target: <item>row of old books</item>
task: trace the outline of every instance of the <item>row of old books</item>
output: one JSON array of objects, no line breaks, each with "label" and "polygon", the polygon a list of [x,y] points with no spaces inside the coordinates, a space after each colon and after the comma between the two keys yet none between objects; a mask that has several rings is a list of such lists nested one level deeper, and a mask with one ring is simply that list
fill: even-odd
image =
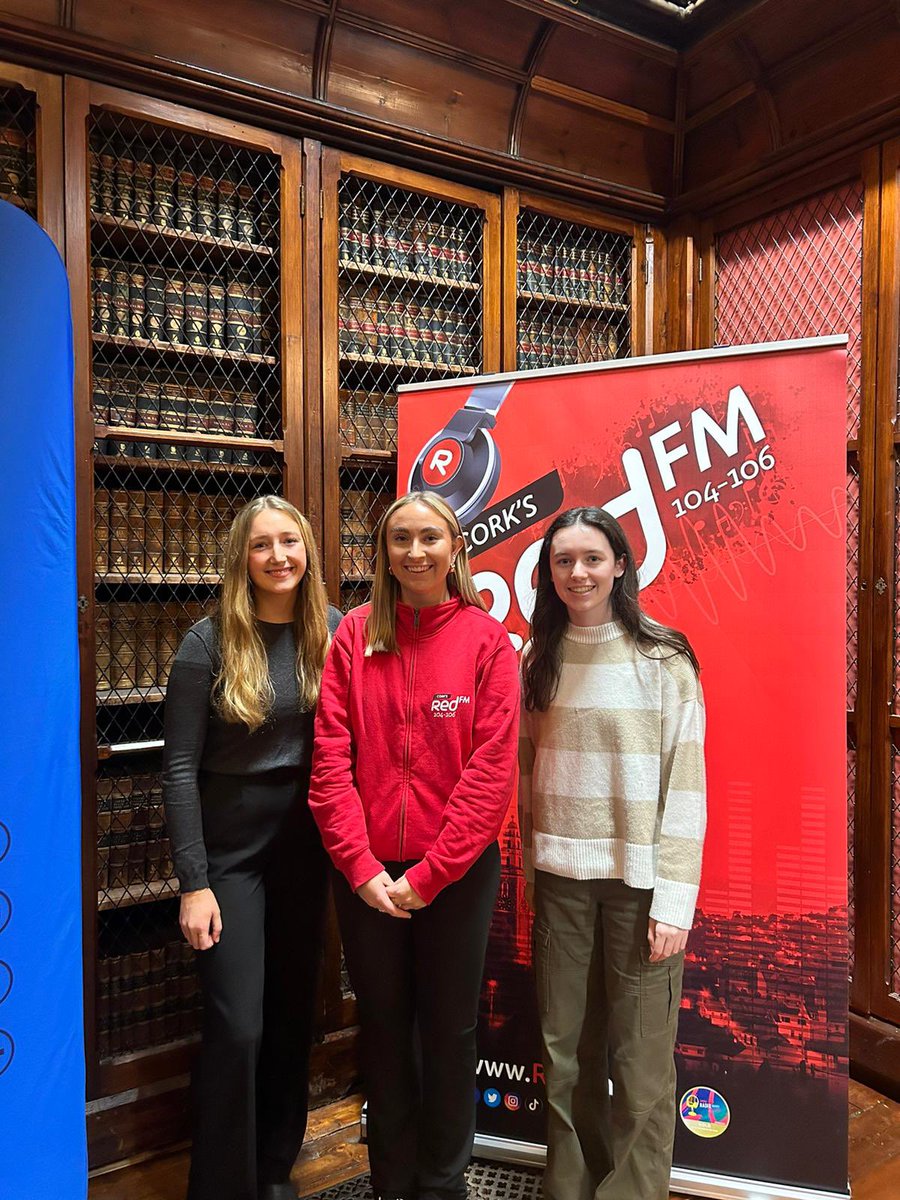
[{"label": "row of old books", "polygon": [[627,250],[616,252],[586,245],[578,245],[566,242],[534,242],[526,239],[522,246],[518,266],[519,289],[545,298],[618,305],[628,303],[629,270]]},{"label": "row of old books", "polygon": [[201,1010],[201,993],[195,965],[195,953],[185,941],[179,939],[160,947],[125,955],[102,957],[98,960],[98,1023],[101,1057],[106,1058],[184,1039],[199,1031]]},{"label": "row of old books", "polygon": [[270,335],[266,325],[265,297],[268,289],[245,272],[212,275],[99,258],[92,265],[94,334],[149,341],[153,343],[235,354],[265,354],[269,349]]},{"label": "row of old books", "polygon": [[349,290],[341,299],[339,310],[340,347],[344,354],[359,355],[366,361],[376,361],[388,365],[473,367],[480,348],[480,336],[467,317],[451,309],[389,299],[373,292],[360,293]]},{"label": "row of old books", "polygon": [[362,538],[374,539],[381,520],[392,499],[387,493],[370,486],[365,488],[353,487],[341,488],[340,517],[342,530],[349,534]]},{"label": "row of old books", "polygon": [[518,369],[536,369],[581,362],[595,362],[618,357],[627,349],[627,342],[614,327],[595,321],[581,321],[569,325],[533,323],[520,325],[518,356]]},{"label": "row of old books", "polygon": [[254,187],[251,183],[222,174],[218,178],[206,173],[197,173],[184,164],[136,159],[124,154],[92,152],[90,163],[90,191],[92,212],[159,228],[191,233],[224,241],[257,245],[270,241],[273,231],[273,209],[276,202],[271,194]]},{"label": "row of old books", "polygon": [[374,571],[375,543],[372,537],[352,533],[342,527],[340,537],[340,566],[341,578],[346,581],[361,579],[370,580]]},{"label": "row of old books", "polygon": [[138,576],[151,582],[158,577],[207,576],[214,582],[223,569],[227,534],[234,513],[242,504],[241,498],[222,494],[152,490],[146,491],[97,487],[95,491],[95,574],[114,583],[118,577]]},{"label": "row of old books", "polygon": [[111,602],[98,605],[96,617],[96,674],[100,699],[109,699],[108,693],[113,692],[121,700],[121,693],[130,693],[136,690],[154,692],[165,687],[175,657],[181,642],[188,630],[214,609],[214,602],[155,601],[151,602]]},{"label": "row of old books", "polygon": [[373,487],[363,488],[342,488],[340,507],[340,567],[342,580],[370,579],[374,568],[375,543],[379,524],[392,499],[390,495]]},{"label": "row of old books", "polygon": [[341,389],[339,395],[339,426],[341,442],[344,447],[366,450],[396,450],[397,438],[397,420],[396,403],[393,398],[377,393]]},{"label": "row of old books", "polygon": [[480,276],[480,254],[468,233],[447,221],[442,221],[438,212],[404,213],[391,206],[350,202],[341,206],[339,221],[340,233],[340,265],[346,268],[366,266],[415,277],[425,281],[437,283],[477,283]]},{"label": "row of old books", "polygon": [[[257,395],[251,389],[239,390],[223,386],[199,386],[184,372],[163,380],[110,370],[107,374],[96,373],[93,382],[93,411],[97,423],[132,429],[163,430],[238,438],[255,438],[266,435],[260,432],[262,418]],[[182,461],[250,464],[253,452],[224,446],[206,446],[167,441],[155,435],[152,441],[122,441],[111,437],[101,452],[128,454],[130,446],[135,457],[169,459]]]},{"label": "row of old books", "polygon": [[28,209],[33,208],[34,198],[32,194],[33,184],[33,153],[28,135],[16,127],[9,125],[0,125],[0,197],[20,207]]},{"label": "row of old books", "polygon": [[141,886],[168,880],[173,876],[173,867],[163,812],[161,782],[158,772],[144,775],[101,777],[97,782],[98,890],[126,888],[140,896]]}]

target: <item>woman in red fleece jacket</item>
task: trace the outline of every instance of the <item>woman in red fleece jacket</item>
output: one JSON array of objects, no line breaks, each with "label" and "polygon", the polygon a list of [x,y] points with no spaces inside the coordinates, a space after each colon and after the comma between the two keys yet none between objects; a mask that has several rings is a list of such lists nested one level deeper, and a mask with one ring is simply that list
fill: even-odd
[{"label": "woman in red fleece jacket", "polygon": [[504,627],[488,615],[472,580],[460,527],[454,512],[436,494],[419,491],[394,501],[379,527],[372,603],[351,611],[339,626],[325,667],[317,716],[310,806],[336,868],[335,897],[348,967],[359,1005],[368,1101],[368,1138],[373,1190],[378,1200],[464,1200],[465,1174],[474,1138],[477,1009],[489,923],[499,880],[498,836],[513,790],[518,726],[517,662]]}]

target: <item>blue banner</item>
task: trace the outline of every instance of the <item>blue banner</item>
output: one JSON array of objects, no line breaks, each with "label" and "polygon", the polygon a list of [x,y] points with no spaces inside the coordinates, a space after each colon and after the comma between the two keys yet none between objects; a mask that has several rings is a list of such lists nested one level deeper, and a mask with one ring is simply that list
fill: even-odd
[{"label": "blue banner", "polygon": [[83,1052],[79,730],[75,486],[72,386],[72,339],[68,284],[63,264],[49,237],[26,214],[0,200],[0,660],[0,1021],[0,1195],[6,1200],[83,1200],[87,1193]]}]

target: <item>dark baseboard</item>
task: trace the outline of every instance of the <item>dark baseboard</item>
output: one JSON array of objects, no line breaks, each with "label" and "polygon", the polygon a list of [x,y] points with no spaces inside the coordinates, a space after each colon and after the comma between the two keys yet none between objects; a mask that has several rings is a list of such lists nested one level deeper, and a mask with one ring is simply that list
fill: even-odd
[{"label": "dark baseboard", "polygon": [[864,1017],[851,1012],[850,1017],[850,1073],[853,1078],[892,1099],[900,1102],[900,1028],[872,1017]]}]

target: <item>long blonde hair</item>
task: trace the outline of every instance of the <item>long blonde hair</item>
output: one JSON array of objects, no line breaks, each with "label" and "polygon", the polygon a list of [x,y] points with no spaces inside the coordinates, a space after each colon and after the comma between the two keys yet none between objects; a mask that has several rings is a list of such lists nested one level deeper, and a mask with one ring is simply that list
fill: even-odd
[{"label": "long blonde hair", "polygon": [[216,618],[220,658],[220,667],[213,686],[214,705],[224,720],[230,723],[243,723],[253,732],[264,724],[274,701],[274,691],[270,677],[266,649],[256,622],[254,594],[248,571],[248,553],[251,529],[254,519],[267,508],[283,512],[298,526],[305,549],[307,564],[297,592],[293,623],[296,647],[296,672],[300,710],[313,709],[318,699],[322,672],[329,641],[326,592],[321,576],[320,560],[309,522],[294,505],[281,497],[270,495],[258,497],[243,507],[235,516],[229,531],[224,572]]},{"label": "long blonde hair", "polygon": [[452,539],[463,538],[461,547],[455,557],[455,564],[447,580],[450,590],[467,604],[474,605],[484,610],[486,606],[474,584],[469,564],[467,548],[458,519],[453,509],[436,492],[416,491],[398,498],[387,509],[379,525],[376,537],[375,571],[370,613],[367,618],[365,630],[366,654],[378,651],[397,653],[398,649],[396,634],[396,605],[401,597],[400,585],[390,572],[387,545],[387,527],[392,516],[400,509],[412,503],[423,503],[432,509],[447,525]]}]

